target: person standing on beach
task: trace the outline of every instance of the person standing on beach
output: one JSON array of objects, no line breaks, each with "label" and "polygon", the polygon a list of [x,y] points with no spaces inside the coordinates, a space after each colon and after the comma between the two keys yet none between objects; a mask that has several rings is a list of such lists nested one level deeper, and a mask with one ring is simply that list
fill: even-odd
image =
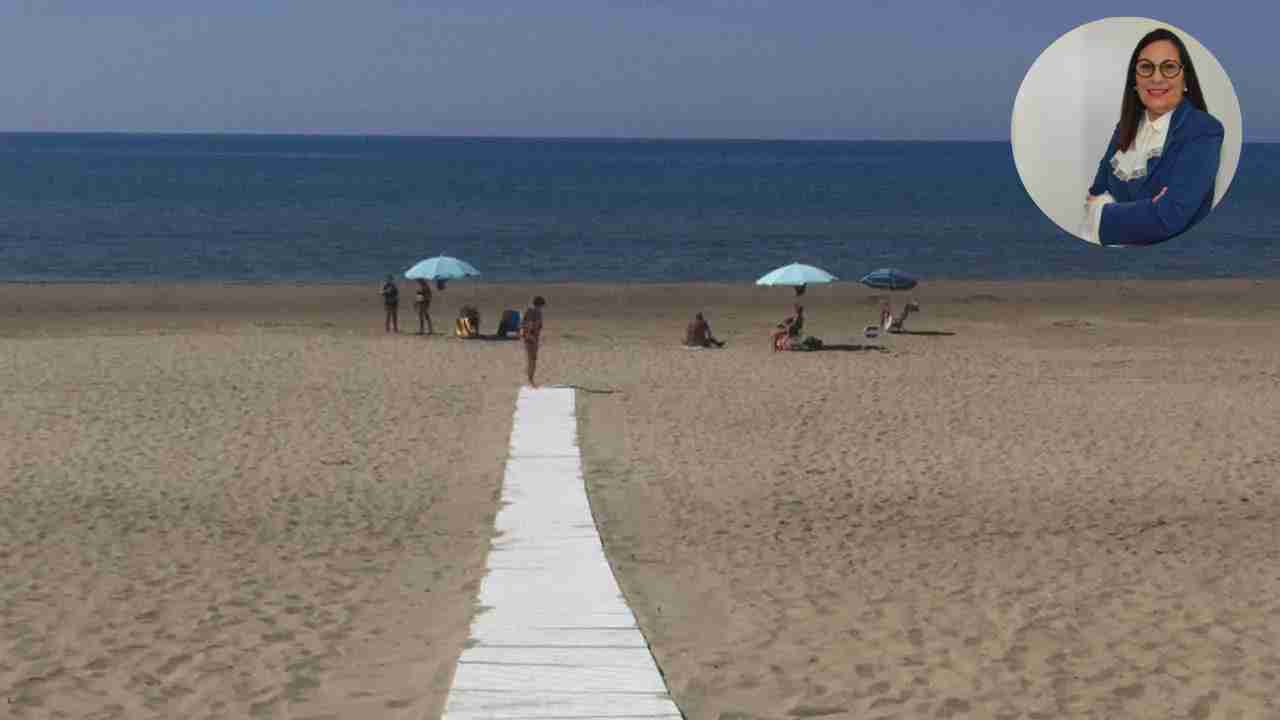
[{"label": "person standing on beach", "polygon": [[526,310],[521,322],[520,335],[523,344],[527,362],[527,376],[530,387],[536,388],[535,375],[537,357],[543,325],[542,307],[547,303],[542,296],[536,296]]},{"label": "person standing on beach", "polygon": [[394,276],[389,274],[382,288],[382,293],[386,315],[385,322],[385,332],[398,332],[398,313],[399,291],[394,279]]},{"label": "person standing on beach", "polygon": [[419,325],[419,329],[418,334],[424,334],[424,330],[429,334],[434,334],[432,323],[429,313],[429,308],[432,296],[429,283],[424,278],[417,278],[418,287],[415,296],[415,307],[418,315]]}]

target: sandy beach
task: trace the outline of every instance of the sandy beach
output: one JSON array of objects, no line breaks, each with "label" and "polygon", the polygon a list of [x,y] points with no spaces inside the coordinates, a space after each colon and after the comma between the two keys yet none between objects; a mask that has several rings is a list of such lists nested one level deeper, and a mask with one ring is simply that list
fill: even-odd
[{"label": "sandy beach", "polygon": [[[908,294],[923,306],[902,335],[865,340],[881,295],[850,282],[809,289],[806,330],[832,350],[771,353],[767,335],[795,301],[789,290],[733,285],[450,285],[432,305],[437,332],[449,328],[461,303],[478,304],[487,334],[503,308],[523,309],[535,291],[548,299],[540,382],[575,384],[589,496],[611,561],[679,706],[690,720],[793,718],[1280,718],[1280,332],[1280,282],[1229,280],[1187,282],[929,283]],[[378,285],[38,284],[0,283],[0,718],[438,718],[468,630],[495,516],[523,359],[517,343],[416,335],[411,304],[401,306],[401,335],[383,333]],[[693,351],[680,347],[686,322],[701,309],[727,348]]]}]

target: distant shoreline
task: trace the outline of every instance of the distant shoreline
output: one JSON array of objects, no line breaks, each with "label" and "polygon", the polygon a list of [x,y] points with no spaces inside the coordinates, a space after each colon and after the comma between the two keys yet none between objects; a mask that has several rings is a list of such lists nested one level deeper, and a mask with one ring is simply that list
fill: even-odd
[{"label": "distant shoreline", "polygon": [[[521,307],[535,294],[545,295],[558,314],[571,304],[590,314],[606,307],[644,313],[662,307],[678,313],[693,305],[774,308],[798,301],[812,307],[844,307],[911,298],[933,306],[964,305],[975,303],[1054,304],[1162,304],[1173,300],[1211,306],[1245,304],[1280,308],[1280,280],[1222,278],[1190,280],[1058,280],[1020,281],[926,280],[910,291],[890,292],[872,289],[852,280],[810,287],[804,296],[796,297],[790,287],[768,287],[742,282],[521,282],[501,283],[459,282],[435,293],[432,307],[442,311],[463,302],[507,308]],[[49,312],[54,314],[120,310],[221,312],[299,310],[365,311],[380,304],[381,277],[365,282],[227,282],[207,280],[179,282],[86,282],[80,283],[0,282],[0,318],[12,319],[23,314]],[[401,313],[410,313],[413,304],[402,300]]]},{"label": "distant shoreline", "polygon": [[[227,286],[258,287],[359,287],[382,283],[385,278],[378,276],[362,280],[330,279],[191,279],[172,278],[144,279],[0,279],[0,287],[60,286],[155,287],[204,287]],[[1131,277],[995,278],[951,277],[927,277],[922,280],[922,286],[935,285],[959,286],[972,285],[996,285],[1014,287],[1037,285],[1124,283],[1151,285],[1178,285],[1212,283],[1261,283],[1280,280],[1278,276],[1251,275],[1245,276]],[[521,279],[493,281],[462,280],[450,281],[449,289],[551,286],[592,287],[630,286],[651,288],[662,287],[757,287],[753,281],[717,280],[586,280],[564,279]],[[838,280],[832,287],[850,286],[863,287],[856,278]],[[809,289],[816,292],[825,286],[813,285]],[[413,283],[410,279],[399,277],[400,283]]]}]

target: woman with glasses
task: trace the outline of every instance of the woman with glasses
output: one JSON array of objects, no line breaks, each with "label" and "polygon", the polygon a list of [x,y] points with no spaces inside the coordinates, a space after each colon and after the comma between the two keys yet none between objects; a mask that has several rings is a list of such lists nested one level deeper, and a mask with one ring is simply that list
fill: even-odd
[{"label": "woman with glasses", "polygon": [[1120,120],[1088,192],[1083,237],[1098,245],[1148,245],[1162,242],[1183,233],[1211,211],[1224,134],[1222,123],[1209,114],[1192,61],[1181,39],[1167,29],[1156,29],[1141,38],[1128,63]]}]

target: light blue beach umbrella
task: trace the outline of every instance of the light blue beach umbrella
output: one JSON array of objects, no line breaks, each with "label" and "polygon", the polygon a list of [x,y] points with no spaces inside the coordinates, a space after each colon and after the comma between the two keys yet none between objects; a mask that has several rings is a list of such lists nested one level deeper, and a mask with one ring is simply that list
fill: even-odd
[{"label": "light blue beach umbrella", "polygon": [[797,263],[793,263],[774,270],[761,277],[756,281],[756,285],[765,285],[802,286],[815,283],[827,283],[838,279],[829,273],[814,266]]},{"label": "light blue beach umbrella", "polygon": [[882,268],[867,274],[859,281],[863,284],[876,289],[893,291],[898,290],[908,290],[916,287],[918,281],[914,276],[899,270],[891,268]]},{"label": "light blue beach umbrella", "polygon": [[479,271],[467,262],[451,257],[443,255],[426,259],[419,262],[405,272],[405,277],[411,279],[442,280],[449,280],[480,275]]}]

